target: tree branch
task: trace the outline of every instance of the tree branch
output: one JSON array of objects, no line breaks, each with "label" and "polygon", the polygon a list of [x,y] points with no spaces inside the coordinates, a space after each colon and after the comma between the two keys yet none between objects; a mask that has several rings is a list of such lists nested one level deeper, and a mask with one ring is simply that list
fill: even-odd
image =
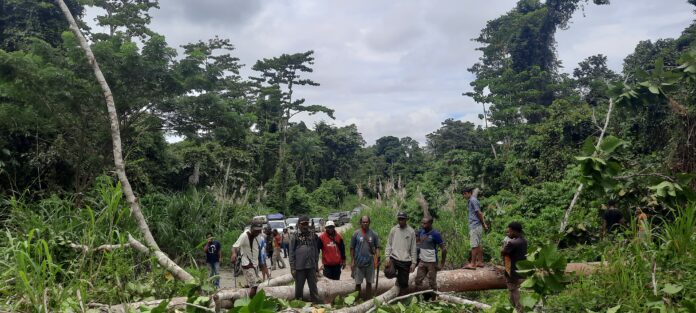
[{"label": "tree branch", "polygon": [[[559,229],[559,233],[564,233],[571,213],[583,189],[584,185],[582,182],[578,187],[569,206],[566,210],[562,221]],[[613,99],[610,99],[607,113],[605,119],[604,125],[600,134],[599,138],[595,147],[595,151],[592,156],[595,157],[605,135],[611,116],[614,105]]]}]

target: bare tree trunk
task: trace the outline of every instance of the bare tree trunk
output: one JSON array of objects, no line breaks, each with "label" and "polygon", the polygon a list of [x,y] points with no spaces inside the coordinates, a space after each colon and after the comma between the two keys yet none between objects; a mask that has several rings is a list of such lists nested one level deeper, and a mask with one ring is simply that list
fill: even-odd
[{"label": "bare tree trunk", "polygon": [[[507,288],[501,267],[472,270],[452,270],[439,272],[437,277],[439,292],[453,292],[476,291]],[[331,280],[319,280],[318,287],[320,297],[326,302],[330,302],[339,295],[343,296],[352,293],[355,287],[352,280],[335,281]],[[227,289],[218,291],[213,297],[215,302],[220,304],[220,308],[229,308],[235,300],[248,296],[248,289]],[[294,298],[294,286],[278,286],[274,287],[260,287],[270,297],[290,300]],[[394,279],[381,278],[378,286],[374,286],[376,295],[391,291],[388,295],[380,299],[387,302],[398,295],[398,290],[393,293]],[[569,263],[566,268],[566,272],[582,274],[588,274],[596,269],[599,263]],[[417,287],[411,282],[406,292],[413,292],[428,289],[427,283]],[[309,298],[309,290],[305,285],[304,296]],[[415,278],[415,274],[411,274],[410,281]],[[370,309],[369,305],[365,310],[359,312],[363,312]],[[344,311],[348,312],[357,312],[359,311]]]},{"label": "bare tree trunk", "polygon": [[74,18],[63,0],[55,0],[69,23],[70,28],[77,38],[82,49],[83,49],[103,92],[107,107],[110,122],[115,169],[122,186],[123,192],[130,206],[131,212],[146,243],[153,252],[159,252],[157,259],[161,265],[168,269],[176,277],[181,280],[188,281],[194,281],[194,277],[182,269],[161,252],[154,238],[151,233],[145,218],[140,208],[138,199],[134,194],[126,174],[122,153],[122,147],[117,113],[112,93],[89,45],[80,31]]},{"label": "bare tree trunk", "polygon": [[[582,182],[578,187],[569,206],[565,212],[564,216],[559,229],[559,233],[564,233],[568,223],[569,217],[583,189],[584,185]],[[599,138],[595,147],[595,151],[592,156],[596,156],[599,148],[602,142],[606,132],[610,119],[613,108],[613,99],[610,99],[607,113],[605,119],[604,125],[601,131]]]}]

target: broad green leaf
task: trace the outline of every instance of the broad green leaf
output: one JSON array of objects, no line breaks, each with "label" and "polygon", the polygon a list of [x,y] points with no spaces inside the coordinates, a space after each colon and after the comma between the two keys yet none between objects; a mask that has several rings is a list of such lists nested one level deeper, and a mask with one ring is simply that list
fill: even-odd
[{"label": "broad green leaf", "polygon": [[667,283],[663,288],[662,291],[667,294],[672,295],[679,293],[683,288],[683,286],[679,285],[671,284]]},{"label": "broad green leaf", "polygon": [[611,154],[614,150],[620,146],[625,144],[625,142],[618,138],[614,136],[608,135],[610,136],[606,136],[602,142],[599,147],[601,151],[607,154]]},{"label": "broad green leaf", "polygon": [[617,313],[619,310],[621,306],[622,305],[619,305],[612,307],[607,310],[607,313]]}]

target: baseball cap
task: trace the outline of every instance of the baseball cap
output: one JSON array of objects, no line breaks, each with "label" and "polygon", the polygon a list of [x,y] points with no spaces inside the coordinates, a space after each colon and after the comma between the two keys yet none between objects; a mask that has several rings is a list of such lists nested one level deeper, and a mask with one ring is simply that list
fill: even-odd
[{"label": "baseball cap", "polygon": [[407,213],[402,211],[403,212],[399,212],[397,215],[397,218],[401,219],[402,218],[406,219],[408,218]]},{"label": "baseball cap", "polygon": [[260,223],[254,222],[252,222],[251,226],[251,230],[262,230],[263,228],[263,227]]},{"label": "baseball cap", "polygon": [[327,221],[325,225],[325,227],[335,227],[335,223],[332,221]]}]

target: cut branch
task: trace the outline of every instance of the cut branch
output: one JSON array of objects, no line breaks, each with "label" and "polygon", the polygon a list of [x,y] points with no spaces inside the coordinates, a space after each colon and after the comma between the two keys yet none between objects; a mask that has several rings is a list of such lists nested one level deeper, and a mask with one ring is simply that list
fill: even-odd
[{"label": "cut branch", "polygon": [[134,194],[126,174],[122,151],[122,146],[119,127],[119,123],[113,95],[107,82],[87,41],[81,32],[72,14],[66,5],[63,0],[55,0],[68,22],[71,30],[75,35],[91,66],[104,95],[110,122],[113,155],[116,173],[121,183],[123,192],[130,207],[131,213],[146,243],[157,256],[157,261],[179,279],[185,281],[195,281],[192,275],[182,269],[161,252],[151,232],[144,216],[142,212],[137,198]]},{"label": "cut branch", "polygon": [[[570,215],[584,187],[582,182],[578,187],[569,206],[566,210],[562,221],[559,229],[559,233],[564,233],[567,226]],[[602,129],[594,151],[592,156],[596,157],[597,153],[605,135],[607,130],[614,104],[613,99],[609,100],[608,110],[605,118],[604,125]]]},{"label": "cut branch", "polygon": [[458,304],[473,306],[480,309],[490,309],[491,307],[490,305],[470,300],[444,293],[438,292],[435,293],[438,295],[438,299],[447,302],[451,303]]},{"label": "cut branch", "polygon": [[83,251],[85,253],[92,252],[90,253],[97,252],[102,252],[109,251],[107,252],[113,251],[119,249],[127,248],[131,247],[130,243],[124,244],[107,244],[101,245],[95,248],[91,248],[85,245],[76,244],[71,242],[69,246],[74,249]]}]

